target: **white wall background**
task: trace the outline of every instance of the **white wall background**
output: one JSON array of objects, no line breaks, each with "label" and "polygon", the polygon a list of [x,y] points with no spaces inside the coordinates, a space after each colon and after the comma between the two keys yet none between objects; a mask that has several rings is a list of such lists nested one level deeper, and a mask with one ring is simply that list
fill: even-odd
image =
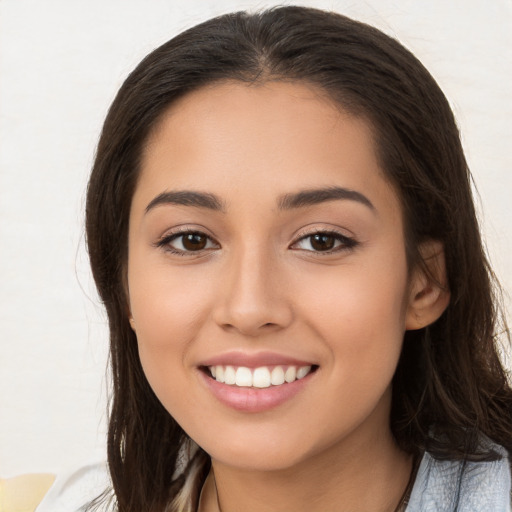
[{"label": "white wall background", "polygon": [[[104,457],[105,408],[106,322],[92,285],[83,240],[83,208],[85,187],[103,117],[109,104],[126,75],[146,53],[180,31],[214,15],[233,10],[260,8],[274,4],[266,1],[218,0],[0,0],[0,476],[5,477],[24,472],[55,471]],[[297,3],[335,10],[373,24],[398,38],[417,55],[432,72],[451,101],[463,133],[463,140],[481,197],[484,230],[493,263],[509,294],[512,290],[512,150],[512,0],[330,0]]]}]

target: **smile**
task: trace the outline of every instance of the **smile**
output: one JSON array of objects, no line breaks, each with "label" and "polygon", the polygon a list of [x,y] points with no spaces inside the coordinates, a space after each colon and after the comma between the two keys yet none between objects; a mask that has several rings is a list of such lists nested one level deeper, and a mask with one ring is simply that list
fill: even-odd
[{"label": "smile", "polygon": [[[315,364],[307,364],[303,361],[282,361],[283,357],[265,354],[253,357],[249,357],[238,354],[231,354],[229,364],[225,355],[215,359],[224,359],[210,361],[206,364],[199,366],[199,375],[209,391],[222,403],[232,409],[246,413],[259,413],[268,411],[290,401],[310,384],[318,372],[319,366]],[[261,359],[266,359],[265,364]]]},{"label": "smile", "polygon": [[302,366],[275,366],[271,367],[267,366],[263,366],[255,368],[250,368],[242,366],[237,367],[229,365],[215,365],[213,366],[208,366],[207,369],[212,377],[218,382],[232,386],[241,387],[266,388],[273,386],[280,386],[287,383],[288,384],[305,377],[312,371],[312,365]]}]

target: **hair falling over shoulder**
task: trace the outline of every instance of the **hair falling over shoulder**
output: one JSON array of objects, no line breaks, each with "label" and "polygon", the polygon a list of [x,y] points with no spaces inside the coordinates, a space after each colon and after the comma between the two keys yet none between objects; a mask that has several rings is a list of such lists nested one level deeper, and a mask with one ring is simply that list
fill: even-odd
[{"label": "hair falling over shoulder", "polygon": [[194,444],[158,400],[147,381],[139,359],[136,337],[129,324],[126,279],[128,223],[131,200],[137,183],[140,159],[147,137],[165,110],[181,96],[217,81],[232,80],[254,83],[277,80],[306,82],[320,88],[347,111],[368,120],[374,128],[382,167],[399,194],[404,212],[409,267],[424,265],[418,248],[422,242],[435,239],[444,245],[451,302],[441,318],[427,328],[406,332],[401,356],[394,379],[391,418],[392,431],[400,447],[413,455],[428,450],[435,458],[485,460],[498,456],[483,449],[479,441],[484,435],[512,451],[512,391],[498,353],[509,340],[498,284],[486,258],[473,203],[469,174],[457,127],[447,100],[424,66],[398,42],[374,28],[338,14],[302,7],[281,7],[253,14],[242,12],[221,16],[187,30],[149,54],[127,78],[113,103],[106,118],[88,188],[86,207],[87,242],[95,282],[108,314],[110,333],[111,396],[108,439],[108,456],[113,489],[110,504],[117,512],[180,512],[196,510],[198,493],[211,465],[208,455]]}]

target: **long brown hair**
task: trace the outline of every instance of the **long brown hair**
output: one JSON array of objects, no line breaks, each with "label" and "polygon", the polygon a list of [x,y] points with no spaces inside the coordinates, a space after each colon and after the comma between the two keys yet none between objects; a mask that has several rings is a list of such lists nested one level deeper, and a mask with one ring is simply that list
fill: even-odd
[{"label": "long brown hair", "polygon": [[309,82],[325,91],[344,109],[367,120],[374,128],[381,166],[400,196],[404,217],[409,268],[423,264],[417,247],[425,240],[439,240],[444,244],[451,301],[442,317],[428,328],[407,332],[393,384],[391,427],[399,446],[411,454],[427,450],[437,458],[485,460],[497,456],[480,448],[477,441],[483,434],[511,450],[512,446],[512,393],[498,355],[496,335],[507,329],[500,318],[498,289],[482,245],[471,192],[470,178],[453,115],[445,96],[423,65],[398,42],[369,26],[337,14],[301,7],[281,7],[254,14],[236,13],[218,17],[182,33],[149,54],[127,78],[114,101],[106,118],[89,184],[86,208],[87,241],[94,278],[109,317],[111,349],[112,392],[108,438],[108,455],[117,511],[164,511],[177,496],[191,495],[193,508],[197,489],[209,468],[209,458],[200,448],[191,453],[190,440],[156,397],[145,378],[138,355],[136,338],[129,325],[125,280],[129,211],[140,168],[140,157],[149,133],[169,106],[180,97],[207,84],[228,79],[251,83],[280,80]]}]

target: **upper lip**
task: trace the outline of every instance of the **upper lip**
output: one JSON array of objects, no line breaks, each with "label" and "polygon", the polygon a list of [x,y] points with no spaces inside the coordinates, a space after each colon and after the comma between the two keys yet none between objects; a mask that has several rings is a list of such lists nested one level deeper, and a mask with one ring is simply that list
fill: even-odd
[{"label": "upper lip", "polygon": [[231,366],[254,368],[265,366],[283,365],[284,366],[306,366],[315,364],[310,361],[302,360],[288,355],[271,352],[246,353],[238,351],[233,351],[220,354],[203,361],[198,365],[203,367],[223,365],[224,366],[230,365]]}]

